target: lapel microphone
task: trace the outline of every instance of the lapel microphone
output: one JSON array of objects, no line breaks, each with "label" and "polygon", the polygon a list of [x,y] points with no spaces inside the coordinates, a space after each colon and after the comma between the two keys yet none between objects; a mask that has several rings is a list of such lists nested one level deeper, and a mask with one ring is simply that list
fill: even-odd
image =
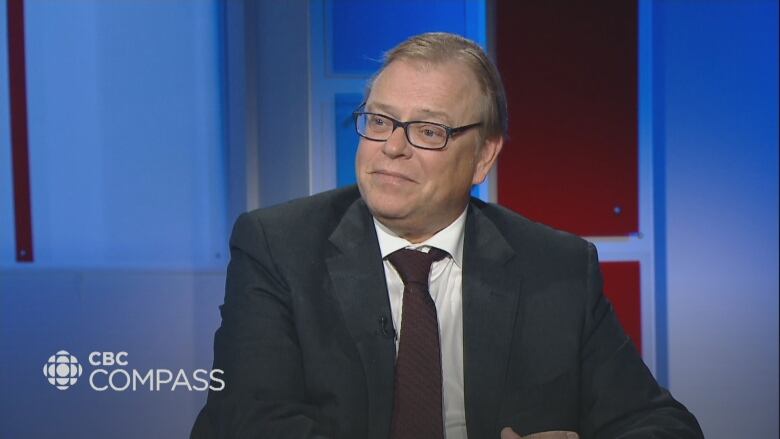
[{"label": "lapel microphone", "polygon": [[390,323],[386,316],[380,315],[378,319],[379,327],[378,331],[376,333],[381,336],[388,339],[395,339],[397,335],[392,323]]}]

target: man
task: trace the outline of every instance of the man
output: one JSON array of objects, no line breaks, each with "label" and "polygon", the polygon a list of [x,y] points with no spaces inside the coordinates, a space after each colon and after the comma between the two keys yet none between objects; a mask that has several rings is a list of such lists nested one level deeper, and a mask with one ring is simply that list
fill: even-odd
[{"label": "man", "polygon": [[222,324],[215,337],[215,367],[225,370],[226,390],[212,393],[194,428],[193,436],[264,438],[514,438],[523,437],[554,438],[702,438],[695,418],[656,383],[617,321],[603,294],[596,249],[586,241],[532,222],[506,209],[468,197],[472,186],[483,181],[500,153],[506,131],[506,104],[502,85],[495,67],[476,44],[455,35],[438,33],[416,36],[390,51],[368,90],[365,104],[355,112],[356,128],[361,137],[356,160],[357,185],[241,215],[233,231]]}]

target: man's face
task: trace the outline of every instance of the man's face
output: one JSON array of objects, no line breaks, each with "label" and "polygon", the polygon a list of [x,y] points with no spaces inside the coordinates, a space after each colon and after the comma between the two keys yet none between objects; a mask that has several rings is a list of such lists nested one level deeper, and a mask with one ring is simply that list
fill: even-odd
[{"label": "man's face", "polygon": [[[411,242],[423,241],[448,225],[458,217],[468,202],[471,185],[483,182],[501,147],[501,138],[487,140],[479,147],[479,129],[471,129],[451,137],[444,150],[427,150],[416,148],[409,144],[402,128],[397,128],[387,141],[379,142],[361,138],[356,159],[357,180],[363,198],[374,216],[393,231]],[[480,122],[480,90],[472,72],[459,63],[453,62],[436,65],[427,65],[416,61],[398,60],[387,66],[376,79],[367,102],[365,111],[384,114],[401,121],[418,120],[435,122],[454,127]]]}]

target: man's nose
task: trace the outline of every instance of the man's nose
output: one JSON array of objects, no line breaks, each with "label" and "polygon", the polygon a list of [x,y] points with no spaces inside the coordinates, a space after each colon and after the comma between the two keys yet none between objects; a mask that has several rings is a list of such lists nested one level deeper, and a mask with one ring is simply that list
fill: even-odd
[{"label": "man's nose", "polygon": [[383,152],[388,156],[392,158],[411,155],[412,146],[408,142],[404,128],[398,125],[393,131],[390,136],[385,142],[383,146]]}]

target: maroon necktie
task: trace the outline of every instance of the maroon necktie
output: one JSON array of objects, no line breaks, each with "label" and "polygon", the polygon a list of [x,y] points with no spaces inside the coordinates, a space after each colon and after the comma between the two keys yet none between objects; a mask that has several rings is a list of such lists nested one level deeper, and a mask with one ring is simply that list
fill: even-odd
[{"label": "maroon necktie", "polygon": [[438,322],[435,304],[430,295],[428,285],[430,269],[432,263],[445,257],[448,253],[432,247],[428,253],[407,249],[401,249],[389,255],[388,259],[399,273],[404,285],[399,347],[395,370],[395,393],[391,432],[391,439],[443,439],[444,435],[442,392],[442,372]]}]

